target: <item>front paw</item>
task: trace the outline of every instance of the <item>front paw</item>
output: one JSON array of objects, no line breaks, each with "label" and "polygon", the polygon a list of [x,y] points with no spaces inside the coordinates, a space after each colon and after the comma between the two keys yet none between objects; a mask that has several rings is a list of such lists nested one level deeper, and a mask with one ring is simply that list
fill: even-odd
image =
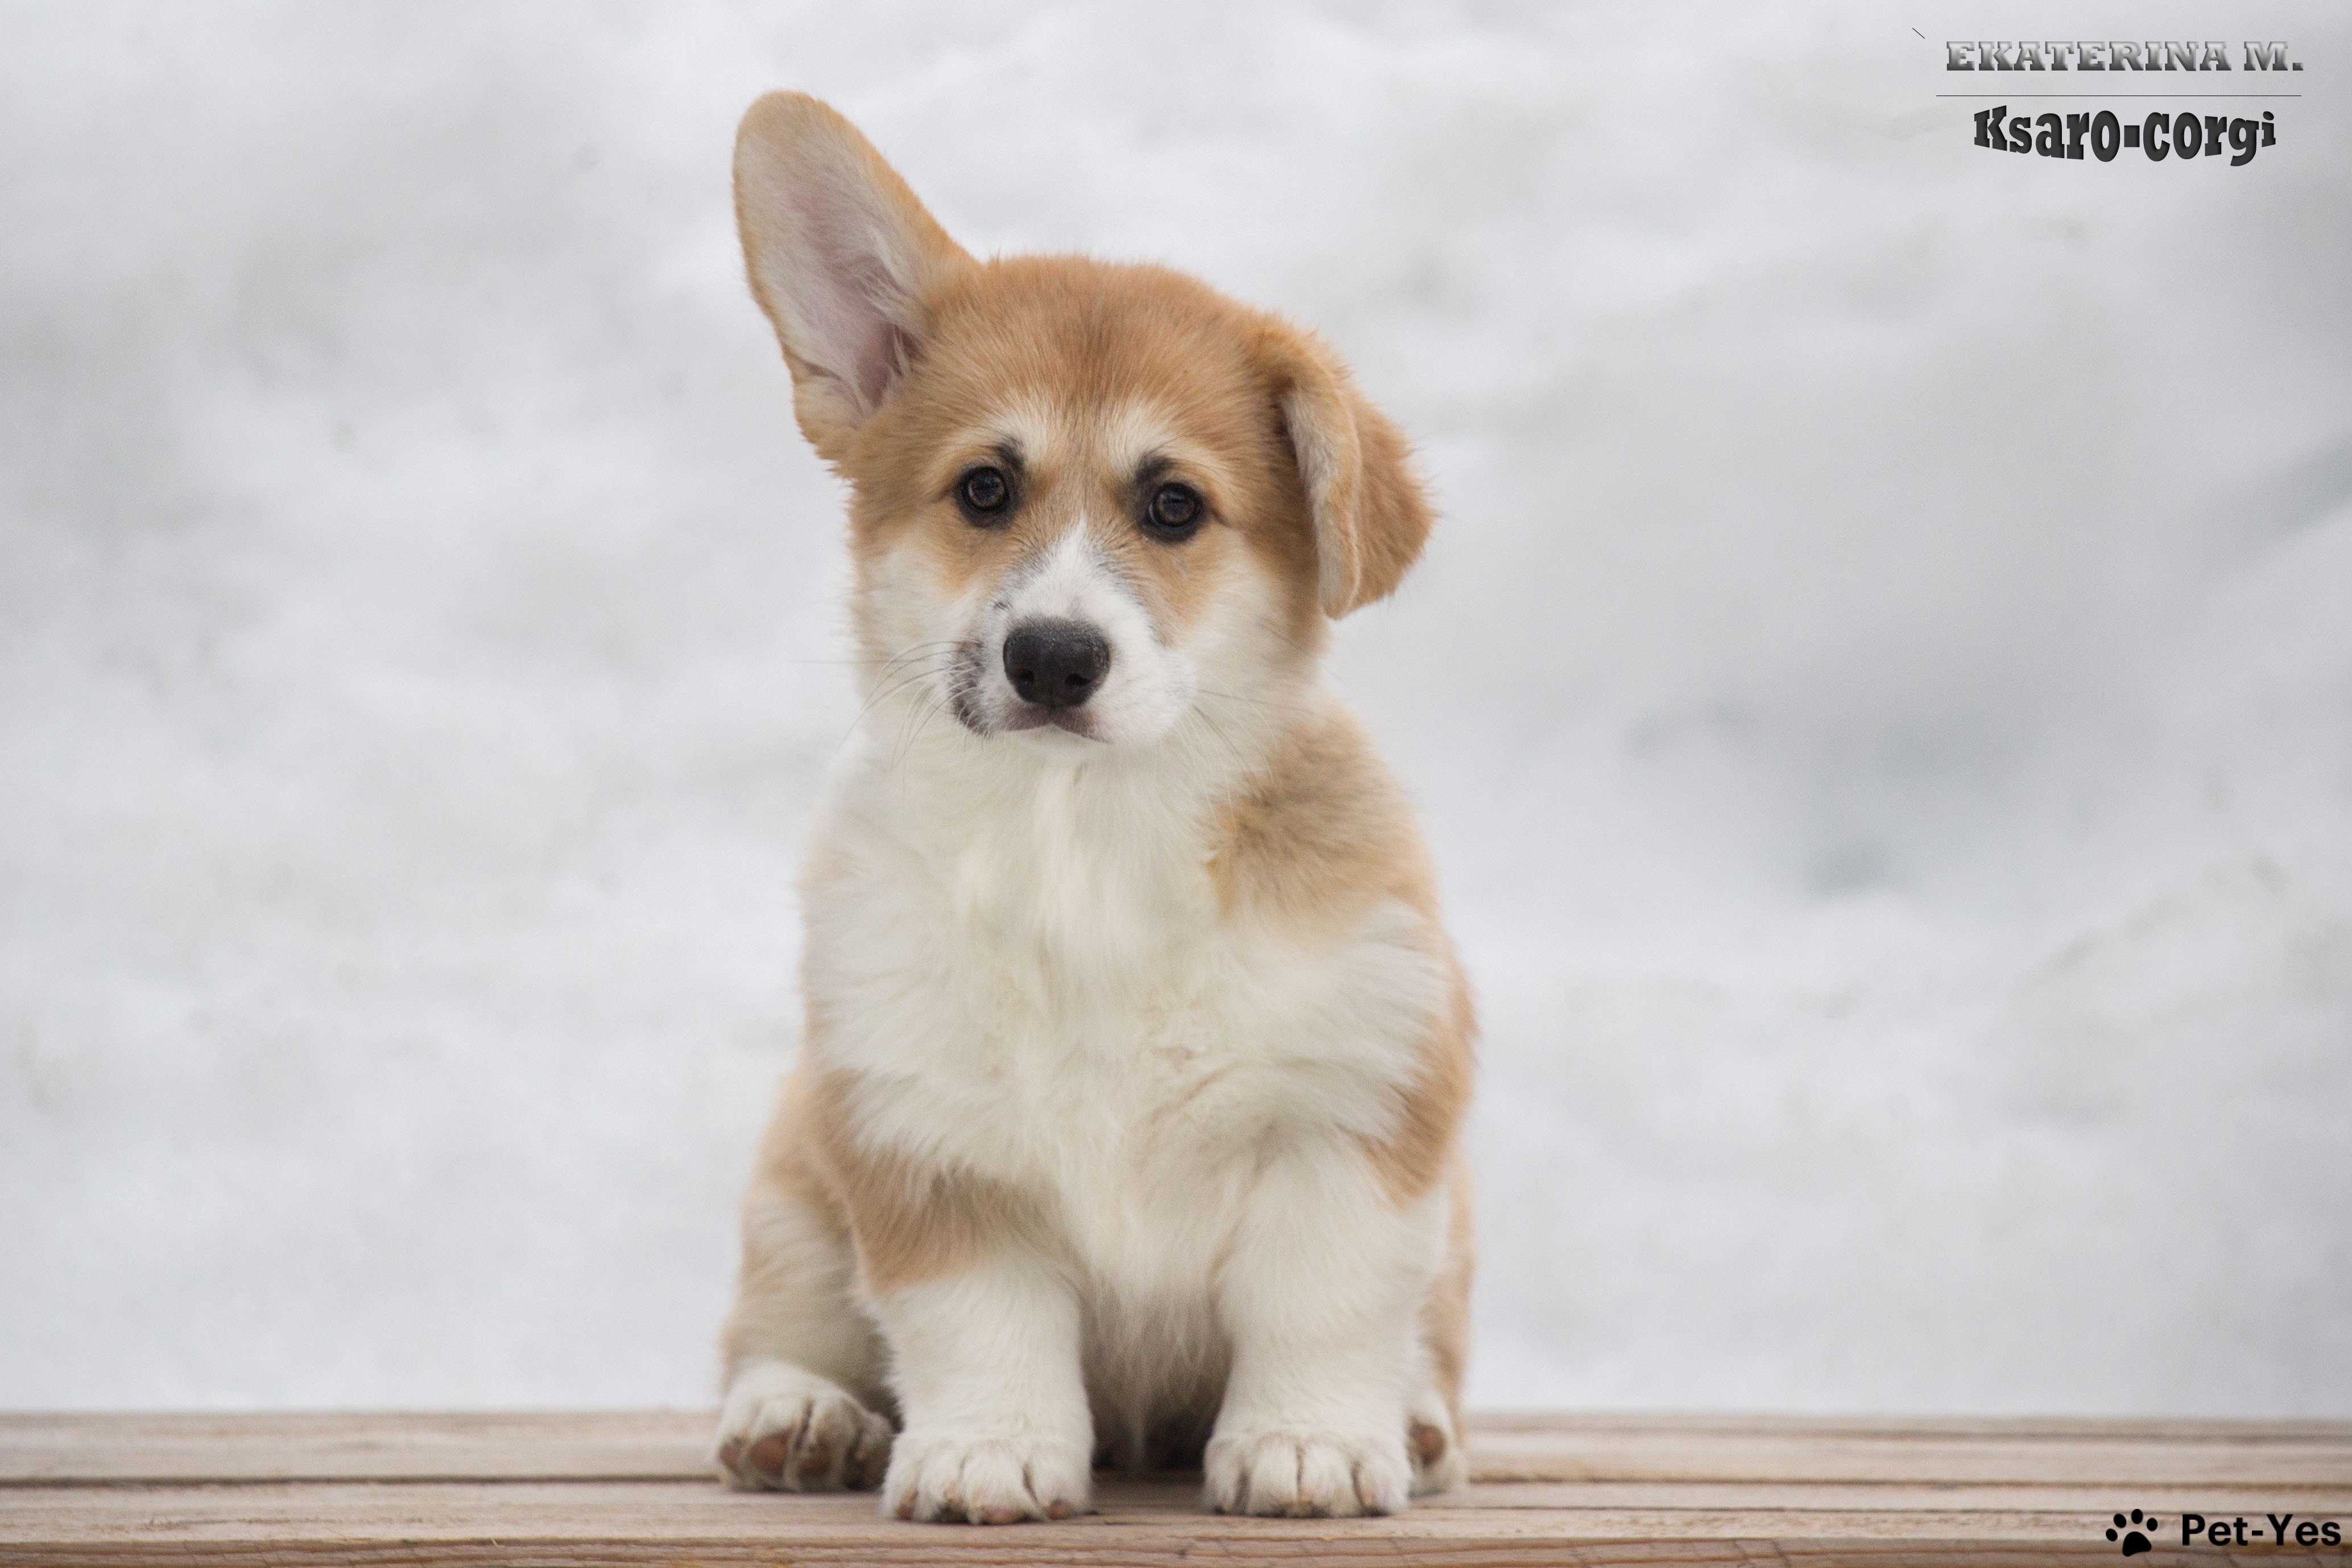
[{"label": "front paw", "polygon": [[890,1425],[828,1379],[779,1361],[749,1364],[730,1385],[712,1454],[724,1479],[739,1489],[808,1491],[870,1489],[881,1479],[893,1446]]},{"label": "front paw", "polygon": [[1412,1479],[1401,1431],[1357,1434],[1280,1429],[1243,1429],[1213,1437],[1203,1458],[1209,1506],[1225,1513],[1304,1517],[1339,1517],[1398,1512],[1406,1507]]},{"label": "front paw", "polygon": [[973,1434],[914,1429],[898,1437],[884,1485],[884,1509],[903,1520],[1000,1525],[1025,1520],[1062,1519],[1087,1511],[1091,1458],[1087,1448],[1025,1434]]}]

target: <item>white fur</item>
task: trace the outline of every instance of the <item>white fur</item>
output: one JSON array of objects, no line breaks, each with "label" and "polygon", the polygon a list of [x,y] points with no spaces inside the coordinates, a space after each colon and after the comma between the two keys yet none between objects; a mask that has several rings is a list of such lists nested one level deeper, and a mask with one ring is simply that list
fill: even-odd
[{"label": "white fur", "polygon": [[1022,737],[1066,750],[1159,739],[1192,707],[1199,681],[1194,661],[1184,650],[1162,642],[1142,603],[1095,543],[1083,516],[1049,546],[1035,552],[966,618],[960,635],[972,648],[973,705],[988,727],[1002,730],[1023,705],[1003,670],[1003,654],[1006,634],[1024,622],[1058,619],[1084,622],[1103,632],[1113,655],[1108,676],[1083,710],[1089,735],[1082,738],[1051,727],[1021,732]]},{"label": "white fur", "polygon": [[[1036,1476],[1054,1476],[1054,1496],[1084,1501],[1064,1469],[1091,1399],[1095,1435],[1117,1450],[1139,1449],[1157,1411],[1207,1397],[1231,1366],[1208,1463],[1211,1498],[1221,1507],[1348,1514],[1402,1507],[1412,1477],[1403,1444],[1409,1406],[1433,1403],[1413,1385],[1415,1312],[1440,1263],[1446,1197],[1441,1188],[1401,1212],[1377,1186],[1357,1140],[1388,1134],[1446,988],[1414,912],[1387,904],[1338,939],[1234,923],[1221,912],[1206,872],[1209,800],[1235,755],[1181,731],[1159,747],[1046,754],[935,722],[905,746],[862,742],[843,758],[818,831],[856,873],[816,892],[807,911],[806,982],[833,1023],[821,1045],[825,1061],[859,1074],[850,1111],[865,1140],[1039,1196],[1057,1226],[1054,1252],[1002,1259],[971,1277],[916,1286],[868,1303],[889,1342],[907,1421],[885,1497],[927,1519],[942,1509],[937,1487],[989,1475],[988,1505],[1034,1512]],[[1032,1491],[1006,1490],[1012,1454],[1026,1455]]]},{"label": "white fur", "polygon": [[894,1376],[908,1427],[896,1447],[884,1489],[884,1508],[909,1518],[931,1521],[948,1512],[1000,1522],[1076,1512],[1086,1507],[1093,1450],[1092,1427],[1083,1375],[1080,1309],[1071,1281],[1043,1260],[1013,1253],[991,1258],[950,1278],[903,1287],[873,1303],[891,1344]]}]

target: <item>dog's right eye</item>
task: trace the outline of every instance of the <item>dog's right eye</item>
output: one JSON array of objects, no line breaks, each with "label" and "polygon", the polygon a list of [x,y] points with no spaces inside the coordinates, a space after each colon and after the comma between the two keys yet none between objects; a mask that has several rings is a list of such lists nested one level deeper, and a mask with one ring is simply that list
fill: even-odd
[{"label": "dog's right eye", "polygon": [[956,493],[960,504],[969,519],[977,524],[996,521],[1008,507],[1011,497],[1011,484],[1003,471],[992,466],[982,466],[968,472],[959,481]]}]

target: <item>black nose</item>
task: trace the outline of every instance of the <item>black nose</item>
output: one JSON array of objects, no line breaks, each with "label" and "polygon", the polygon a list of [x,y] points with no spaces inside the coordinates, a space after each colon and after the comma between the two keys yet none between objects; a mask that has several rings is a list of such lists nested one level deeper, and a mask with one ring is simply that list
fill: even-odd
[{"label": "black nose", "polygon": [[1005,640],[1003,663],[1014,691],[1025,701],[1048,709],[1074,708],[1085,704],[1100,685],[1109,667],[1112,653],[1105,637],[1092,626],[1075,621],[1052,620],[1025,622],[1013,629]]}]

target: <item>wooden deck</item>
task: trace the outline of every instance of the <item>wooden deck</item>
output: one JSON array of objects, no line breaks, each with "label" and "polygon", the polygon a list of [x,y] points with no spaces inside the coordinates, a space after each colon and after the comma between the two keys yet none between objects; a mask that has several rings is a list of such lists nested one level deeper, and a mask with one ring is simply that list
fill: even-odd
[{"label": "wooden deck", "polygon": [[[0,1416],[0,1563],[68,1564],[163,1561],[260,1564],[502,1563],[554,1565],[659,1563],[1153,1563],[1232,1560],[1333,1563],[2007,1563],[2120,1560],[2104,1532],[2113,1513],[2139,1507],[2164,1521],[2145,1563],[2346,1563],[2346,1549],[2278,1544],[2266,1515],[2336,1521],[2352,1541],[2352,1423],[1502,1416],[1473,1420],[1474,1485],[1387,1521],[1227,1520],[1198,1511],[1196,1479],[1103,1484],[1097,1515],[1061,1523],[984,1529],[885,1522],[871,1494],[807,1498],[730,1493],[704,1469],[705,1415],[641,1413],[584,1415]],[[2248,1521],[2247,1544],[2179,1546],[2182,1512]]]}]

